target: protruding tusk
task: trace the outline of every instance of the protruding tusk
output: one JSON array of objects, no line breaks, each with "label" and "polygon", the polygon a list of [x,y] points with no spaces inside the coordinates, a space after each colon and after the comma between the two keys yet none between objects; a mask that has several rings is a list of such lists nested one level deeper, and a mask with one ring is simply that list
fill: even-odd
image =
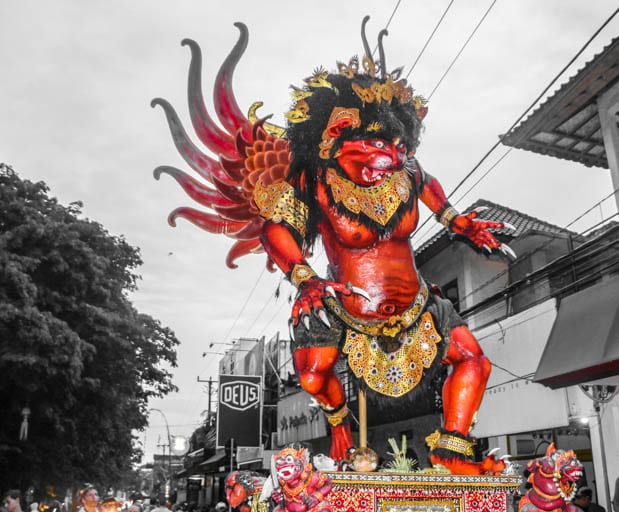
[{"label": "protruding tusk", "polygon": [[517,256],[515,252],[506,244],[501,244],[499,248],[503,253],[509,256],[513,259],[517,259]]},{"label": "protruding tusk", "polygon": [[335,291],[333,287],[329,285],[327,287],[326,285],[324,289],[325,295],[335,296]]},{"label": "protruding tusk", "polygon": [[498,452],[500,449],[501,448],[498,447],[494,448],[488,452],[487,457],[495,456],[493,455]]},{"label": "protruding tusk", "polygon": [[321,309],[318,309],[316,314],[317,316],[322,322],[324,324],[329,328],[331,327],[328,317],[324,309],[320,308]]},{"label": "protruding tusk", "polygon": [[368,293],[364,289],[354,286],[353,286],[350,288],[353,293],[360,295],[370,302],[371,298]]},{"label": "protruding tusk", "polygon": [[305,329],[309,331],[310,329],[310,319],[308,314],[304,314],[303,316],[302,314],[302,321],[305,328]]},{"label": "protruding tusk", "polygon": [[288,321],[288,326],[290,339],[294,342],[295,341],[294,330],[293,323],[294,325],[294,321],[291,317]]},{"label": "protruding tusk", "polygon": [[516,229],[516,228],[513,224],[506,222],[502,222],[504,230],[505,229],[509,229],[515,231]]},{"label": "protruding tusk", "polygon": [[480,206],[472,210],[474,212],[478,214],[490,208],[486,206]]},{"label": "protruding tusk", "polygon": [[482,247],[483,248],[489,253],[491,254],[492,252],[491,248],[486,244],[483,244]]}]

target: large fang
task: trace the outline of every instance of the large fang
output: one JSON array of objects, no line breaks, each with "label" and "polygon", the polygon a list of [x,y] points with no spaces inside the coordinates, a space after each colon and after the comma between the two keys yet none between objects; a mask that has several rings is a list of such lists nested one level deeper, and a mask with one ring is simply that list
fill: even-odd
[{"label": "large fang", "polygon": [[378,182],[386,177],[388,175],[383,171],[375,169],[371,169],[367,167],[363,167],[361,174],[361,176],[364,182],[372,184]]}]

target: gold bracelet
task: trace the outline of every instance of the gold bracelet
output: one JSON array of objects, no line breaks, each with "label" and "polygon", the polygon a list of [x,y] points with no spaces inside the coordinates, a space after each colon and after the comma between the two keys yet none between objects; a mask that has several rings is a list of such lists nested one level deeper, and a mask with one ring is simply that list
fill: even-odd
[{"label": "gold bracelet", "polygon": [[300,284],[308,280],[317,275],[308,265],[299,264],[295,264],[292,270],[289,278],[291,283],[297,288],[298,288]]},{"label": "gold bracelet", "polygon": [[474,454],[473,447],[476,443],[475,441],[471,441],[447,434],[441,434],[438,430],[426,437],[426,442],[432,452],[434,449],[444,449],[472,457]]},{"label": "gold bracelet", "polygon": [[459,214],[453,207],[449,206],[443,210],[438,220],[442,225],[448,229],[451,227],[451,223],[455,217],[457,217]]}]

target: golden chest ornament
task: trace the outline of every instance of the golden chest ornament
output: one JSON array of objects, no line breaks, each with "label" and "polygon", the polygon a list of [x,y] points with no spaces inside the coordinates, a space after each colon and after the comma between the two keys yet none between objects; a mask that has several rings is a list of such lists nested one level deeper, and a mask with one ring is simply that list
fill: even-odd
[{"label": "golden chest ornament", "polygon": [[412,184],[406,171],[393,172],[382,184],[372,187],[361,187],[349,180],[339,175],[333,168],[328,168],[326,175],[326,182],[332,193],[334,201],[341,204],[351,212],[357,214],[361,213],[383,226],[387,224],[402,203],[408,201],[411,192]]}]

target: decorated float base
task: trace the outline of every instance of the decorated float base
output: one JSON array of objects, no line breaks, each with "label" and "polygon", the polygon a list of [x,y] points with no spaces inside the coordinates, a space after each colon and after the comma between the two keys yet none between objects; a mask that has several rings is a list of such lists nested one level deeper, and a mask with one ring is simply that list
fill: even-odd
[{"label": "decorated float base", "polygon": [[325,473],[333,480],[333,487],[327,498],[335,512],[508,512],[509,496],[519,494],[521,479],[518,475],[482,476],[473,476],[429,473],[413,474],[384,473],[329,472]]}]

